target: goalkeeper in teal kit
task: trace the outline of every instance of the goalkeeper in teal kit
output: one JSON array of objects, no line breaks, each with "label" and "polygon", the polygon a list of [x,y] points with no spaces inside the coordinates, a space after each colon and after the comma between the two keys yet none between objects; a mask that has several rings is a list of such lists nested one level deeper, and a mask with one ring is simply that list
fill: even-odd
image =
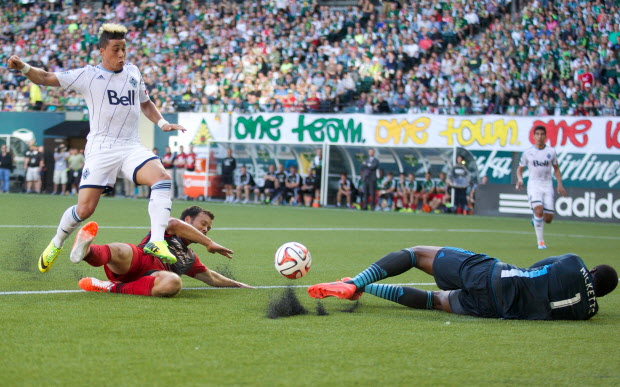
[{"label": "goalkeeper in teal kit", "polygon": [[[388,254],[353,278],[344,278],[340,281],[314,285],[308,288],[309,295],[317,299],[332,296],[343,299],[356,300],[367,293],[416,309],[437,309],[451,313],[491,318],[539,320],[587,320],[598,312],[597,298],[604,296],[616,288],[618,281],[617,271],[607,265],[600,265],[588,270],[580,257],[570,254],[546,258],[527,268],[520,268],[500,261],[495,258],[453,247],[417,246]],[[374,284],[374,282],[403,273],[415,267],[433,276],[440,291],[426,291],[414,288],[383,284]]]}]

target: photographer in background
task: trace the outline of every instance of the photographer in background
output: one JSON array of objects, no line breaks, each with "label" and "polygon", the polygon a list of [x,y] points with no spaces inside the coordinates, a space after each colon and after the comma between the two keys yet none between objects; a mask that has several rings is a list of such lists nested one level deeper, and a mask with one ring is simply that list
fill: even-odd
[{"label": "photographer in background", "polygon": [[76,148],[72,148],[69,150],[68,165],[68,182],[70,187],[70,191],[72,195],[77,194],[82,174],[82,170],[84,166],[85,162],[85,158],[83,154]]},{"label": "photographer in background", "polygon": [[3,193],[8,193],[10,189],[10,175],[14,168],[13,161],[13,157],[11,153],[7,151],[7,144],[2,144],[0,148],[0,191]]},{"label": "photographer in background", "polygon": [[469,186],[471,177],[469,171],[466,166],[466,163],[462,155],[458,155],[457,158],[456,163],[453,167],[450,174],[449,185],[454,189],[454,204],[456,208],[456,213],[466,215],[467,201],[467,196],[466,191]]},{"label": "photographer in background", "polygon": [[41,193],[41,168],[44,166],[43,155],[40,151],[34,140],[30,140],[29,149],[24,155],[25,156],[24,163],[24,168],[26,171],[25,182],[26,180],[26,193]]},{"label": "photographer in background", "polygon": [[67,161],[69,157],[69,153],[65,144],[60,144],[54,151],[54,164],[53,179],[54,187],[53,194],[60,195],[66,195],[67,193],[68,174]]}]

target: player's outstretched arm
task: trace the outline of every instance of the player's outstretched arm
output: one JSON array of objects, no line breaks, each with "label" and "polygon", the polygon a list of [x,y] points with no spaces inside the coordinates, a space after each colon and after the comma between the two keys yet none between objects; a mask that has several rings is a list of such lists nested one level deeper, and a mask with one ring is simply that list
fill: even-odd
[{"label": "player's outstretched arm", "polygon": [[179,219],[174,218],[170,218],[166,230],[169,235],[175,235],[185,239],[191,242],[200,244],[206,247],[209,252],[214,253],[218,253],[232,260],[233,251],[216,243],[209,238],[193,226]]},{"label": "player's outstretched arm", "polygon": [[217,253],[231,259],[233,258],[231,254],[233,254],[233,251],[212,241],[211,246],[206,248],[210,253],[214,254]]},{"label": "player's outstretched arm", "polygon": [[210,286],[217,287],[227,287],[250,288],[255,288],[248,285],[228,278],[212,270],[207,269],[207,272],[199,273],[193,277],[205,283]]},{"label": "player's outstretched arm", "polygon": [[39,68],[33,67],[22,61],[20,57],[13,55],[8,60],[8,67],[9,69],[21,71],[30,81],[36,84],[46,86],[60,86],[60,82],[56,76],[53,72],[48,72],[44,70]]},{"label": "player's outstretched arm", "polygon": [[149,120],[157,125],[165,132],[173,131],[178,130],[184,132],[186,130],[182,125],[176,124],[171,124],[166,121],[162,116],[155,105],[152,101],[149,100],[141,104],[141,110]]}]

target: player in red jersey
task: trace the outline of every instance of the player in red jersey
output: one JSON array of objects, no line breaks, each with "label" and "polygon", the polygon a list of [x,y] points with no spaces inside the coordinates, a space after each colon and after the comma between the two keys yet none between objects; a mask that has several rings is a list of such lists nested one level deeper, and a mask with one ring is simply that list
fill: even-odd
[{"label": "player in red jersey", "polygon": [[177,295],[182,289],[181,275],[185,274],[215,287],[233,287],[252,288],[246,284],[232,280],[204,266],[194,251],[187,246],[192,243],[197,243],[206,247],[209,252],[218,253],[231,259],[233,251],[216,243],[206,236],[212,225],[214,215],[209,211],[197,206],[191,206],[182,212],[180,219],[170,218],[165,237],[171,251],[178,258],[175,264],[167,264],[143,251],[144,244],[149,241],[150,235],[146,236],[140,245],[113,243],[105,245],[96,245],[92,244],[98,230],[97,223],[91,222],[84,226],[77,235],[70,257],[72,262],[78,263],[82,260],[95,267],[103,266],[108,280],[104,281],[93,278],[82,278],[79,282],[79,286],[86,291],[106,292],[161,297],[171,297]]}]

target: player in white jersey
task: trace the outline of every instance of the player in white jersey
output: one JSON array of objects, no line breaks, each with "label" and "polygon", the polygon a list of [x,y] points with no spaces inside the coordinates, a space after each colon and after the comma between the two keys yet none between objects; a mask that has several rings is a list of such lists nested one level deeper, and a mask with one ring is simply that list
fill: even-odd
[{"label": "player in white jersey", "polygon": [[545,249],[546,245],[544,241],[544,223],[551,223],[554,213],[554,194],[552,176],[552,169],[558,183],[557,189],[562,196],[566,196],[566,192],[563,186],[562,181],[561,172],[558,165],[557,155],[553,148],[546,146],[546,128],[542,126],[538,126],[534,128],[534,135],[535,145],[524,152],[523,153],[517,171],[517,180],[516,189],[519,190],[523,187],[523,171],[526,166],[529,171],[529,178],[527,188],[528,199],[533,212],[533,223],[535,230],[539,249]]},{"label": "player in white jersey", "polygon": [[101,195],[107,187],[113,186],[119,174],[131,179],[137,184],[150,186],[152,191],[148,208],[151,221],[151,240],[144,248],[145,252],[161,259],[166,263],[176,263],[176,258],[169,250],[164,236],[171,210],[170,190],[171,178],[164,169],[158,157],[139,143],[138,124],[141,112],[164,131],[185,130],[181,125],[171,124],[164,119],[148,95],[139,70],[136,66],[126,63],[126,27],[116,24],[104,24],[99,31],[99,44],[102,61],[98,66],[89,66],[69,71],[53,73],[29,65],[16,56],[11,56],[8,61],[8,68],[21,71],[32,83],[47,86],[57,86],[80,92],[88,105],[90,126],[85,153],[85,162],[76,206],[69,207],[63,215],[55,236],[39,258],[39,271],[47,272],[60,252],[66,239],[82,222],[94,213]]}]

